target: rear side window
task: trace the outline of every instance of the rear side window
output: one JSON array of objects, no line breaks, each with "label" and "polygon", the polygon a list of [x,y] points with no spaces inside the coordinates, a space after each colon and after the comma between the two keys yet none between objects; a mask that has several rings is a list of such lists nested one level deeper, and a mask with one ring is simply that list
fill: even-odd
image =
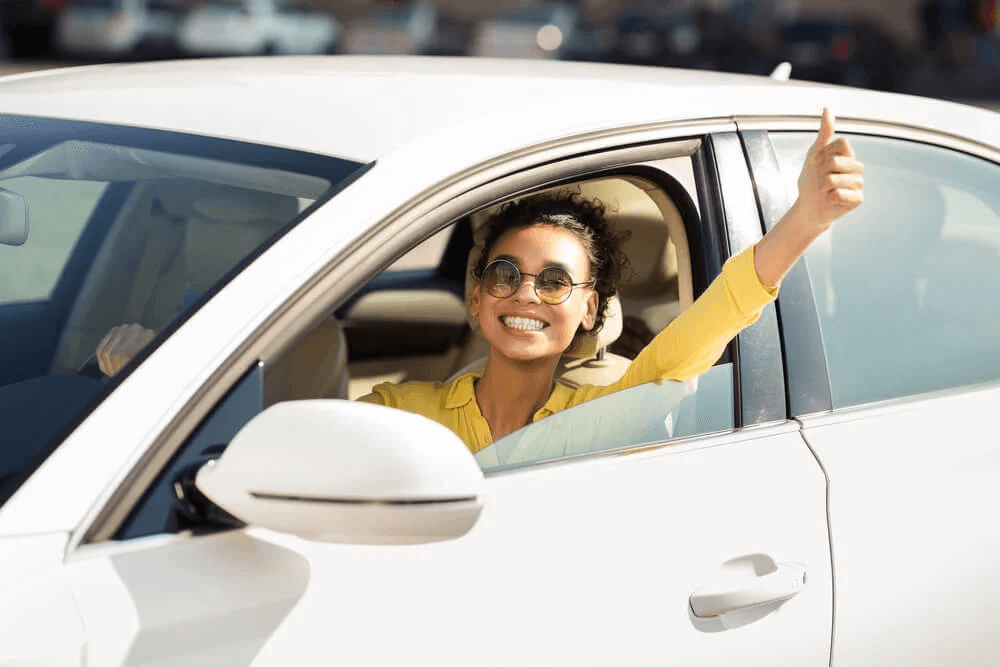
[{"label": "rear side window", "polygon": [[[949,149],[907,141],[858,135],[850,140],[865,167],[865,204],[835,223],[830,231],[808,250],[805,257],[820,318],[834,408],[1000,380],[1000,297],[1000,188],[1000,165]],[[786,185],[794,189],[798,168],[813,137],[798,133],[771,134]]]}]

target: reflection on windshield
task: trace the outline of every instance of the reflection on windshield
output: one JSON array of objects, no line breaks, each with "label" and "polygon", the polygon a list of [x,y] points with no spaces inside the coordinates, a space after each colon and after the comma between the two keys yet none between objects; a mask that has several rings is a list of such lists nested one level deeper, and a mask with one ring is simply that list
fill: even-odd
[{"label": "reflection on windshield", "polygon": [[281,149],[178,134],[73,122],[3,117],[5,136],[0,158],[0,339],[0,423],[4,424],[0,462],[0,504],[65,434],[66,430],[89,412],[103,396],[104,381],[89,363],[99,342],[113,327],[134,323],[156,336],[147,353],[315,203],[362,166],[357,163]]}]

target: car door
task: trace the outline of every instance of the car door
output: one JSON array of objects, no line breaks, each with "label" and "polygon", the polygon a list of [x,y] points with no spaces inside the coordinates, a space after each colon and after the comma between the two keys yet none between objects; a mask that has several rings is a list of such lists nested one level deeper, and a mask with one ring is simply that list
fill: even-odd
[{"label": "car door", "polygon": [[[627,423],[650,417],[650,428],[623,428],[621,442],[601,442],[590,452],[510,467],[486,467],[482,515],[469,533],[456,540],[410,545],[326,544],[233,523],[225,517],[192,526],[178,522],[173,480],[216,454],[262,406],[262,374],[257,357],[247,356],[238,382],[210,390],[220,397],[204,419],[186,416],[175,452],[148,450],[79,529],[64,568],[86,628],[88,657],[96,664],[312,664],[423,661],[463,664],[545,664],[670,663],[715,665],[829,665],[832,601],[825,476],[793,422],[785,421],[775,314],[768,310],[691,393],[667,383],[644,385],[564,414],[565,422],[540,421],[520,436],[552,427],[575,443],[576,433],[590,432],[604,410]],[[428,213],[398,219],[355,249],[363,274],[385,264],[387,234],[403,249],[431,235],[456,215],[521,191],[609,170],[680,185],[693,255],[691,271],[700,290],[719,271],[722,260],[760,238],[760,222],[742,149],[730,123],[720,123],[718,137],[669,128],[660,143],[598,153],[567,145],[574,157],[543,161],[530,173],[478,175],[486,185],[467,184],[466,197],[451,198]],[[129,378],[137,388],[146,368],[191,365],[182,342],[209,330],[212,317],[259,293],[265,271],[306,247],[309,220],[283,238],[209,303]],[[351,197],[331,200],[315,216],[327,220],[358,214],[352,202],[376,200],[392,181],[376,167],[350,188]],[[347,279],[338,298],[322,280],[311,280],[302,302],[317,310],[353,292]],[[672,418],[679,391],[697,399],[693,429],[676,431]],[[92,421],[113,420],[114,395]]]},{"label": "car door", "polygon": [[[1000,658],[994,637],[1000,605],[1000,578],[994,565],[1000,553],[1000,522],[995,511],[995,490],[1000,474],[1000,441],[991,419],[1000,396],[1000,348],[996,335],[1000,314],[994,294],[1000,286],[1000,205],[995,184],[1000,176],[1000,153],[985,146],[927,132],[845,124],[845,131],[866,167],[865,204],[833,225],[832,230],[806,253],[805,260],[786,280],[778,303],[787,357],[791,409],[828,476],[835,591],[834,665],[992,665]],[[758,183],[794,185],[793,165],[800,160],[812,138],[777,126],[767,134],[750,127],[744,136]],[[778,186],[764,192],[764,209],[780,210],[785,193]]]}]

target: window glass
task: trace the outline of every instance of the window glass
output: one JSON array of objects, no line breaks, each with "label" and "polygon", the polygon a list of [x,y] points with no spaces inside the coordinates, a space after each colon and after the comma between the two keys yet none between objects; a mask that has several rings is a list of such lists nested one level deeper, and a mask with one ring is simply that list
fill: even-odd
[{"label": "window glass", "polygon": [[516,468],[532,464],[599,452],[606,452],[695,435],[734,429],[733,378],[733,364],[719,364],[695,379],[685,382],[665,381],[658,383],[648,383],[596,399],[554,414],[498,440],[476,453],[476,459],[486,472]]},{"label": "window glass", "polygon": [[1,505],[78,421],[99,403],[107,385],[92,360],[99,342],[115,326],[134,323],[146,329],[156,345],[315,202],[364,167],[360,163],[253,144],[173,133],[71,121],[0,116],[5,142],[0,148],[0,423],[4,424],[0,462],[0,501]]},{"label": "window glass", "polygon": [[23,177],[4,180],[2,187],[23,197],[27,205],[31,223],[28,237],[22,246],[0,245],[0,304],[48,299],[71,252],[108,184],[103,181],[45,179],[36,177]]},{"label": "window glass", "polygon": [[[907,141],[857,135],[850,140],[865,167],[865,204],[835,223],[830,231],[808,250],[805,257],[820,318],[835,408],[986,382],[1000,379],[1000,346],[996,334],[1000,321],[1000,228],[1000,167],[992,162],[951,150]],[[798,169],[813,137],[798,133],[771,134],[786,185],[794,190]]]}]

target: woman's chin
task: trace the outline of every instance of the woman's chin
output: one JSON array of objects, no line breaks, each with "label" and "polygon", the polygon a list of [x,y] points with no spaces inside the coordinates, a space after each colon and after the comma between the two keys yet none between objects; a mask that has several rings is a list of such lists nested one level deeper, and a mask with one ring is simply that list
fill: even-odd
[{"label": "woman's chin", "polygon": [[513,362],[528,365],[533,365],[549,363],[555,358],[556,362],[561,355],[561,350],[553,350],[549,345],[506,345],[504,346],[494,346],[493,352]]}]

